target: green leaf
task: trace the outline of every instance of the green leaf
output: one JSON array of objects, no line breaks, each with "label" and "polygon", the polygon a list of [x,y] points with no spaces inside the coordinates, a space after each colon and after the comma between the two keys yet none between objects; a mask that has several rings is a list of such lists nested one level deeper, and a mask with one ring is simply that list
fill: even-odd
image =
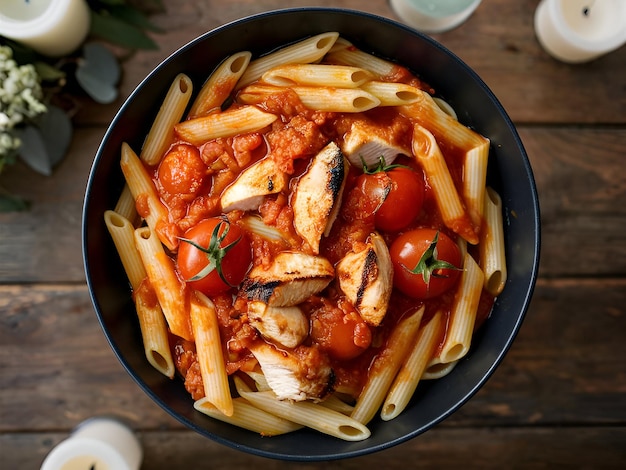
[{"label": "green leaf", "polygon": [[23,161],[36,172],[46,176],[50,176],[52,172],[52,165],[41,133],[39,129],[31,125],[16,130],[22,143],[20,149],[20,156]]},{"label": "green leaf", "polygon": [[73,133],[73,129],[71,121],[65,112],[60,108],[56,106],[48,105],[48,111],[38,119],[37,124],[47,151],[50,165],[53,168],[60,163],[65,156],[69,147]]},{"label": "green leaf", "polygon": [[120,6],[113,6],[108,9],[111,15],[127,23],[135,26],[142,30],[150,30],[156,32],[162,32],[163,30],[155,25],[143,14],[139,11],[129,6],[122,5]]},{"label": "green leaf", "polygon": [[112,102],[117,98],[118,94],[116,86],[121,73],[120,66],[115,57],[107,48],[100,44],[96,43],[88,43],[83,47],[84,57],[79,63],[75,73],[77,81],[86,92],[96,101],[100,103],[105,104]]},{"label": "green leaf", "polygon": [[131,49],[158,49],[157,44],[149,37],[136,27],[125,22],[105,12],[101,14],[92,11],[91,34],[114,44]]},{"label": "green leaf", "polygon": [[52,82],[60,80],[67,75],[61,70],[45,62],[41,61],[37,61],[33,63],[33,64],[38,74],[43,81],[47,81]]},{"label": "green leaf", "polygon": [[12,195],[8,194],[0,194],[0,212],[13,212],[26,211],[30,209],[30,202],[23,199],[17,196]]}]

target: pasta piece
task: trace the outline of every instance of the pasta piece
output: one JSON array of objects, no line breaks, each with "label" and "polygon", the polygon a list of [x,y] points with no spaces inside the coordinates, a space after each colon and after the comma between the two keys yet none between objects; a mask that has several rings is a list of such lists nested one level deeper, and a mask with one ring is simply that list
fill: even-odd
[{"label": "pasta piece", "polygon": [[226,368],[222,350],[217,316],[213,302],[203,294],[197,291],[191,297],[190,314],[193,333],[195,339],[197,358],[200,368],[206,400],[212,404],[222,413],[227,416],[233,416],[233,401],[231,396]]},{"label": "pasta piece", "polygon": [[198,95],[195,99],[188,114],[188,118],[195,118],[206,114],[212,110],[220,107],[227,99],[248,66],[251,58],[251,52],[247,51],[243,51],[230,56],[220,64],[210,76],[201,89]]},{"label": "pasta piece", "polygon": [[298,85],[347,88],[357,88],[373,78],[373,75],[369,72],[360,68],[347,66],[327,64],[289,64],[272,68],[263,74],[261,81],[270,85],[288,87]]},{"label": "pasta piece", "polygon": [[172,334],[193,342],[193,334],[188,310],[186,306],[184,291],[184,286],[176,274],[172,259],[166,254],[162,245],[150,227],[142,227],[135,230],[135,242],[145,268],[147,275],[162,309]]},{"label": "pasta piece", "polygon": [[439,357],[442,363],[454,362],[465,356],[469,350],[473,333],[477,310],[484,283],[484,274],[470,254],[466,254],[464,258],[463,270],[450,314],[450,318],[445,340]]},{"label": "pasta piece", "polygon": [[129,187],[126,183],[114,208],[114,211],[121,216],[129,220],[131,224],[135,225],[135,221],[139,218],[136,208],[135,201],[130,191]]},{"label": "pasta piece", "polygon": [[438,357],[432,359],[423,374],[422,377],[423,380],[432,380],[439,379],[449,374],[455,367],[458,363],[458,361],[451,362],[447,363],[442,363]]},{"label": "pasta piece", "polygon": [[239,89],[259,79],[267,71],[279,65],[299,63],[313,63],[319,61],[328,51],[333,45],[339,35],[335,32],[326,32],[303,40],[256,59],[250,63],[237,85],[238,90]]},{"label": "pasta piece", "polygon": [[[297,94],[301,102],[308,108],[320,111],[353,113],[366,111],[380,105],[380,100],[371,94],[361,89],[298,86],[294,86],[289,89]],[[267,96],[272,94],[284,92],[284,88],[267,85],[250,85],[242,90],[238,96],[238,100],[247,104],[258,104]]]},{"label": "pasta piece", "polygon": [[407,105],[418,101],[421,97],[421,92],[419,89],[407,84],[378,81],[369,81],[361,86],[362,89],[378,98],[381,106],[396,106]]},{"label": "pasta piece", "polygon": [[[154,232],[158,234],[160,224],[167,220],[168,216],[167,210],[161,201],[151,178],[146,169],[141,161],[127,143],[122,144],[121,168],[133,198],[142,208],[141,216],[146,220],[147,224]],[[177,246],[177,240],[171,240],[164,237],[160,240],[171,250]]]},{"label": "pasta piece", "polygon": [[445,142],[452,146],[460,149],[465,152],[486,142],[490,141],[459,122],[454,116],[449,114],[440,107],[431,95],[420,89],[421,98],[415,102],[409,105],[401,107],[400,112],[415,120],[421,125],[434,134],[436,138]]},{"label": "pasta piece", "polygon": [[111,236],[133,291],[137,290],[146,277],[146,272],[143,263],[135,245],[134,236],[134,228],[127,218],[111,210],[107,210],[104,215],[105,224]]},{"label": "pasta piece", "polygon": [[276,120],[277,116],[260,110],[255,106],[244,106],[236,108],[230,109],[223,112],[210,114],[185,121],[180,123],[175,126],[175,131],[181,138],[194,145],[200,145],[206,142],[217,138],[230,137],[239,134],[243,134],[260,130],[269,125]]},{"label": "pasta piece", "polygon": [[372,419],[382,404],[395,377],[417,334],[425,308],[423,305],[419,310],[400,320],[393,330],[384,347],[377,355],[370,367],[367,381],[358,398],[351,417],[357,421],[366,424]]},{"label": "pasta piece", "polygon": [[154,293],[149,283],[144,282],[134,294],[135,304],[144,346],[144,352],[150,364],[157,370],[170,379],[174,378],[176,369],[173,360],[169,343],[169,335],[166,322],[161,308],[158,302],[154,302]]},{"label": "pasta piece", "polygon": [[506,282],[507,276],[506,257],[505,252],[502,207],[502,201],[499,195],[493,188],[487,187],[486,191],[484,215],[484,229],[481,234],[480,253],[480,265],[485,275],[485,288],[491,295],[495,296],[499,295],[502,291]]},{"label": "pasta piece", "polygon": [[241,396],[255,406],[269,413],[329,435],[348,441],[360,441],[368,438],[371,434],[370,430],[363,424],[339,412],[315,403],[308,401],[295,402],[278,400],[272,391],[258,392],[252,392],[239,390]]},{"label": "pasta piece", "polygon": [[134,241],[134,228],[126,218],[113,211],[105,211],[105,223],[111,236],[132,288],[143,341],[145,355],[150,364],[164,375],[170,378],[174,377],[175,369],[169,345],[167,326],[160,305],[152,300],[154,296],[150,284],[144,282],[147,276],[141,258]]},{"label": "pasta piece", "polygon": [[289,433],[301,429],[303,426],[284,419],[264,411],[254,406],[244,399],[239,397],[233,399],[233,411],[232,415],[228,416],[224,414],[219,410],[205,397],[193,403],[196,410],[213,418],[260,434],[263,436],[274,436]]},{"label": "pasta piece", "polygon": [[458,117],[456,112],[452,106],[446,101],[441,98],[437,97],[433,97],[433,101],[437,104],[439,108],[455,120],[457,120],[458,122]]},{"label": "pasta piece", "polygon": [[348,41],[343,38],[340,38],[336,41],[337,45],[327,54],[326,58],[329,62],[362,68],[371,72],[379,79],[393,76],[397,70],[399,66],[389,61],[374,56],[355,47]]},{"label": "pasta piece", "polygon": [[190,78],[186,75],[181,73],[175,78],[170,87],[155,119],[144,142],[140,155],[140,159],[150,166],[158,164],[167,149],[174,140],[174,134],[173,129],[175,124],[180,122],[191,97],[193,89],[193,84]]},{"label": "pasta piece", "polygon": [[421,99],[407,106],[402,106],[402,112],[413,118],[422,126],[432,133],[438,141],[444,142],[451,147],[459,149],[464,155],[464,169],[462,194],[467,206],[468,214],[477,233],[481,227],[487,164],[490,141],[457,121],[455,115],[451,115],[443,109],[428,93],[421,91]]},{"label": "pasta piece", "polygon": [[485,194],[487,168],[489,149],[489,145],[486,141],[467,151],[464,161],[463,170],[463,194],[468,213],[475,227],[482,228]]},{"label": "pasta piece", "polygon": [[330,394],[324,401],[320,402],[321,405],[348,416],[350,416],[354,410],[354,406],[347,403],[343,400],[339,398],[337,394]]},{"label": "pasta piece", "polygon": [[444,321],[444,314],[439,310],[428,322],[425,326],[421,327],[419,333],[411,350],[396,377],[382,406],[381,418],[386,421],[393,419],[402,413],[411,399],[424,372],[443,335]]},{"label": "pasta piece", "polygon": [[477,244],[479,240],[455,186],[443,155],[432,133],[415,123],[413,135],[413,153],[422,167],[431,186],[445,225],[470,243]]}]

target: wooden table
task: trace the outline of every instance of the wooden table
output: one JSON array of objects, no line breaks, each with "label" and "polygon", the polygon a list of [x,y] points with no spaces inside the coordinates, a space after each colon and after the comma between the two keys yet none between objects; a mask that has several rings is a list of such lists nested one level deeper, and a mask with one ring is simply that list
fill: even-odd
[{"label": "wooden table", "polygon": [[[626,199],[626,47],[585,65],[568,65],[551,59],[535,41],[532,18],[539,0],[485,0],[465,25],[434,37],[472,66],[497,95],[518,127],[534,170],[542,208],[543,244],[540,277],[527,318],[508,356],[483,389],[457,413],[426,434],[378,454],[332,463],[336,468],[403,468],[420,465],[436,468],[625,468],[626,460]],[[136,385],[117,362],[100,329],[90,303],[83,272],[80,243],[83,194],[88,172],[101,137],[123,99],[155,65],[189,40],[214,27],[246,15],[287,6],[304,6],[312,2],[268,0],[164,0],[167,12],[152,17],[166,32],[155,36],[160,50],[138,53],[125,62],[120,99],[107,107],[86,102],[74,118],[76,133],[66,158],[51,178],[39,176],[21,164],[10,167],[0,178],[2,186],[33,201],[30,212],[0,214],[0,467],[4,469],[37,469],[47,453],[83,420],[96,415],[114,413],[130,421],[144,445],[144,469],[211,468],[323,468],[325,464],[289,464],[248,455],[213,442],[185,429],[159,408]],[[326,0],[315,4],[360,9],[394,18],[387,1]]]}]

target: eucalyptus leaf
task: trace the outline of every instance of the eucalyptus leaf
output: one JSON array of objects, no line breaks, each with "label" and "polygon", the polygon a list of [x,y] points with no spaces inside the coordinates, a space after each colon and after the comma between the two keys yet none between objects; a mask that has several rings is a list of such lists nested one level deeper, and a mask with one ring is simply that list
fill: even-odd
[{"label": "eucalyptus leaf", "polygon": [[107,13],[100,13],[92,11],[91,34],[112,43],[131,49],[158,49],[158,45],[138,28],[123,21]]},{"label": "eucalyptus leaf", "polygon": [[71,121],[65,112],[60,108],[56,106],[48,106],[48,112],[42,115],[37,122],[37,126],[39,129],[48,154],[49,161],[52,169],[61,162],[67,153],[73,134],[73,129]]},{"label": "eucalyptus leaf", "polygon": [[16,133],[21,140],[20,155],[21,159],[30,167],[35,171],[43,175],[50,176],[52,172],[52,167],[49,155],[42,135],[39,129],[31,124],[22,128],[17,129]]},{"label": "eucalyptus leaf", "polygon": [[77,81],[84,90],[96,101],[103,104],[109,103],[115,100],[119,94],[116,86],[121,74],[121,69],[116,58],[107,48],[100,44],[96,43],[88,43],[83,47],[84,57],[80,61],[75,73]]}]

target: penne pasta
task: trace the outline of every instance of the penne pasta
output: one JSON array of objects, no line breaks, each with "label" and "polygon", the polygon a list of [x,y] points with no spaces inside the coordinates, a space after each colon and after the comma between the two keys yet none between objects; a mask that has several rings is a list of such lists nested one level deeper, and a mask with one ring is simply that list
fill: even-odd
[{"label": "penne pasta", "polygon": [[224,414],[219,410],[205,397],[194,402],[194,409],[215,419],[261,434],[263,436],[274,436],[289,433],[303,428],[303,426],[284,419],[272,414],[266,412],[261,409],[256,407],[240,397],[233,399],[233,411],[232,415],[228,416]]},{"label": "penne pasta", "polygon": [[354,410],[354,406],[350,404],[339,398],[337,394],[332,394],[319,403],[323,406],[348,416],[350,416]]},{"label": "penne pasta", "polygon": [[146,277],[146,272],[142,261],[134,241],[134,228],[128,219],[114,211],[108,209],[104,215],[105,224],[111,236],[133,291],[137,290]]},{"label": "penne pasta", "polygon": [[372,434],[366,426],[350,417],[319,404],[307,401],[294,402],[278,400],[272,391],[258,392],[240,391],[241,396],[255,406],[269,413],[318,431],[347,441],[360,441],[368,438]]},{"label": "penne pasta", "polygon": [[114,211],[121,216],[129,220],[131,224],[135,225],[135,221],[139,218],[136,208],[135,201],[131,193],[128,185],[126,184],[123,189],[114,208]]},{"label": "penne pasta", "polygon": [[158,302],[154,302],[154,294],[150,285],[144,281],[147,275],[139,253],[134,242],[134,228],[128,220],[121,215],[109,210],[105,212],[105,223],[115,245],[132,288],[134,300],[141,330],[145,355],[150,364],[164,375],[170,378],[174,377],[175,369],[169,345],[167,326],[162,311]]},{"label": "penne pasta", "polygon": [[[343,112],[350,113],[363,112],[374,108],[380,105],[380,100],[371,94],[359,88],[341,88],[319,87],[294,86],[289,89],[296,93],[301,101],[307,108],[331,112]],[[243,89],[238,96],[238,99],[247,104],[257,104],[263,101],[264,98],[269,95],[283,92],[284,88],[267,85],[252,85]]]},{"label": "penne pasta", "polygon": [[[127,143],[122,143],[121,168],[132,196],[135,201],[136,206],[139,205],[142,209],[139,215],[146,219],[147,224],[155,233],[159,234],[159,228],[162,223],[167,220],[168,214],[167,210],[161,201],[151,178],[146,169],[141,161]],[[172,240],[164,237],[160,240],[171,250],[177,246],[177,240]]]},{"label": "penne pasta", "polygon": [[183,286],[175,271],[172,259],[167,256],[161,243],[150,227],[142,227],[135,230],[135,243],[139,252],[149,280],[154,290],[170,329],[172,333],[193,342],[193,335],[189,313],[186,303]]},{"label": "penne pasta", "polygon": [[502,292],[507,278],[507,272],[505,251],[502,206],[502,201],[499,195],[493,188],[487,187],[486,191],[484,215],[484,228],[481,234],[480,253],[480,265],[485,275],[485,288],[491,295],[496,296]]},{"label": "penne pasta", "polygon": [[218,320],[213,302],[202,293],[195,291],[195,295],[191,295],[190,316],[196,347],[197,359],[200,367],[205,396],[206,400],[212,404],[222,413],[227,416],[233,416],[233,401],[231,396],[219,332]]},{"label": "penne pasta", "polygon": [[338,38],[336,45],[327,55],[325,59],[329,62],[362,68],[374,74],[378,79],[382,79],[386,77],[392,77],[398,69],[397,65],[389,61],[377,57],[355,47],[348,41],[343,38]]},{"label": "penne pasta", "polygon": [[433,97],[423,90],[420,90],[421,98],[415,102],[409,105],[401,107],[401,111],[427,129],[438,139],[448,144],[453,147],[458,148],[465,152],[488,141],[489,140],[459,122],[456,118],[456,112],[452,115],[440,107]]},{"label": "penne pasta", "polygon": [[188,114],[189,119],[195,118],[206,114],[215,109],[220,108],[227,99],[248,66],[251,58],[251,53],[248,51],[243,51],[230,56],[221,63],[210,76],[201,89],[198,95],[195,99]]},{"label": "penne pasta", "polygon": [[470,243],[477,244],[479,240],[456,188],[444,157],[432,133],[418,124],[415,124],[413,134],[413,153],[422,167],[431,186],[445,225]]},{"label": "penne pasta", "polygon": [[288,87],[298,85],[326,87],[351,88],[357,88],[373,78],[373,75],[369,72],[360,68],[355,67],[327,64],[289,64],[275,67],[265,72],[261,78],[261,82],[271,85],[283,87]]},{"label": "penne pasta", "polygon": [[289,46],[283,48],[252,61],[247,68],[237,85],[238,90],[239,89],[259,79],[267,71],[279,65],[298,63],[302,64],[309,63],[313,63],[319,61],[328,51],[332,47],[339,35],[335,32],[327,32],[303,40]]},{"label": "penne pasta", "polygon": [[473,225],[482,230],[485,193],[487,168],[489,149],[489,143],[485,141],[475,147],[467,151],[465,155],[463,170],[463,188],[462,190],[468,213]]},{"label": "penne pasta", "polygon": [[450,318],[445,340],[439,358],[442,363],[448,363],[457,361],[466,355],[470,347],[478,305],[484,284],[484,274],[478,265],[470,254],[466,254],[464,258],[463,270],[450,314]]},{"label": "penne pasta", "polygon": [[190,100],[193,89],[193,85],[191,79],[186,75],[181,73],[175,77],[167,93],[156,117],[147,135],[140,153],[140,159],[148,165],[153,166],[159,162],[167,149],[174,140],[174,125],[180,121]]},{"label": "penne pasta", "polygon": [[458,117],[456,112],[452,106],[446,101],[441,98],[437,97],[433,97],[433,101],[437,104],[439,108],[455,120],[457,120],[458,122]]},{"label": "penne pasta", "polygon": [[[421,98],[410,105],[403,107],[403,112],[415,119],[422,126],[434,135],[435,139],[444,142],[449,146],[460,150],[464,156],[463,181],[462,194],[467,208],[468,214],[476,232],[479,233],[482,223],[482,217],[487,165],[490,141],[484,137],[458,122],[456,118],[456,113],[451,114],[446,108],[447,102],[437,101],[425,92],[419,91]],[[476,239],[473,243],[478,243]]]},{"label": "penne pasta", "polygon": [[377,97],[380,101],[380,106],[399,106],[411,104],[419,100],[421,96],[421,91],[413,86],[407,84],[378,81],[370,81],[360,86],[362,87],[360,88]]},{"label": "penne pasta", "polygon": [[388,421],[398,416],[407,406],[426,368],[442,338],[445,318],[443,312],[439,311],[420,329],[418,335],[408,355],[402,365],[384,401],[381,412],[381,419]]},{"label": "penne pasta", "polygon": [[175,375],[175,367],[172,356],[169,343],[169,334],[164,316],[159,303],[154,301],[155,295],[149,282],[143,282],[134,295],[136,308],[144,346],[144,352],[149,363],[157,370],[167,377],[173,379]]},{"label": "penne pasta", "polygon": [[276,120],[277,116],[273,114],[262,111],[255,106],[243,106],[234,109],[199,117],[182,122],[175,126],[176,133],[184,140],[195,145],[200,145],[206,142],[214,139],[233,136],[239,134],[257,131],[266,127]]},{"label": "penne pasta", "polygon": [[367,381],[357,400],[356,404],[351,416],[356,421],[366,424],[372,419],[381,406],[396,375],[411,345],[415,340],[425,307],[423,305],[419,310],[402,319],[395,327],[382,351],[376,357],[370,367]]},{"label": "penne pasta", "polygon": [[458,361],[455,361],[447,363],[442,363],[438,357],[431,360],[423,374],[422,377],[423,380],[434,380],[439,379],[449,374],[455,367],[458,363]]}]

